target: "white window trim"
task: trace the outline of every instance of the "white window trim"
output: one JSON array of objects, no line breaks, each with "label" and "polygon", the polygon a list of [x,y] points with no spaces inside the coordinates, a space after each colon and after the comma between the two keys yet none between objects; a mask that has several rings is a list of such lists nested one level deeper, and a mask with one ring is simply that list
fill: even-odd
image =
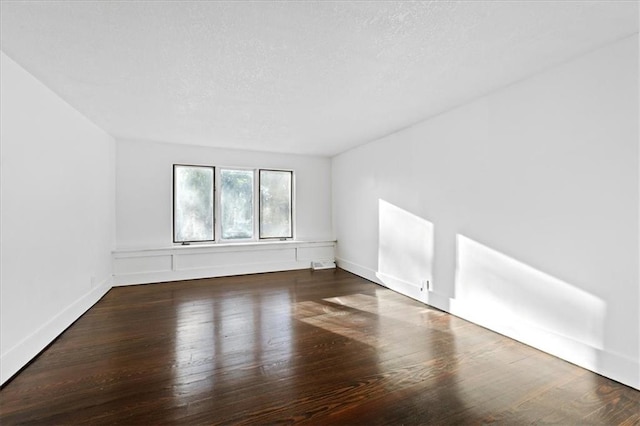
[{"label": "white window trim", "polygon": [[[257,181],[258,169],[243,167],[226,167],[218,166],[216,169],[216,182],[214,190],[216,203],[216,207],[214,213],[214,221],[215,235],[219,237],[215,239],[215,243],[222,244],[245,243],[259,241],[257,231],[258,233],[258,220],[257,193],[258,187]],[[228,170],[253,171],[253,238],[231,239],[224,239],[222,231],[222,213],[221,192],[220,187],[222,184],[222,170]]]},{"label": "white window trim", "polygon": [[[254,243],[263,244],[292,241],[293,242],[297,241],[296,234],[297,236],[296,227],[297,223],[296,216],[296,205],[297,201],[296,192],[296,175],[295,170],[286,168],[266,167],[226,166],[197,163],[181,163],[173,163],[172,168],[177,165],[183,166],[214,167],[214,241],[173,242],[175,221],[174,210],[175,182],[172,183],[171,214],[172,223],[171,232],[172,247],[185,247],[221,245],[248,244]],[[239,239],[222,239],[221,210],[221,192],[220,187],[222,183],[221,174],[221,170],[244,170],[253,172],[254,197],[253,208],[254,212],[253,223],[253,238]],[[291,190],[291,215],[292,237],[286,238],[260,238],[260,186],[260,181],[259,174],[260,170],[280,171],[292,173]]]},{"label": "white window trim", "polygon": [[[216,166],[201,164],[196,164],[174,163],[171,170],[172,176],[171,199],[171,216],[172,220],[171,229],[171,240],[174,246],[204,244],[210,244],[216,242],[218,235],[216,232],[215,223],[217,218],[216,215],[216,196],[215,192],[218,184],[216,180],[217,178],[217,173]],[[175,176],[176,166],[181,167],[194,167],[211,168],[213,171],[213,193],[213,200],[214,204],[213,219],[214,223],[213,232],[213,240],[178,242],[175,241],[176,232],[175,225],[175,203],[176,187]]]},{"label": "white window trim", "polygon": [[[259,225],[260,217],[258,216],[256,221],[258,229],[257,239],[262,242],[269,241],[296,241],[296,225],[295,214],[296,210],[295,201],[297,197],[295,195],[296,191],[295,180],[295,172],[289,169],[271,168],[260,168],[256,170],[258,181],[258,187],[259,185],[259,172],[262,170],[266,171],[285,172],[290,172],[291,174],[291,237],[275,237],[261,238],[259,234]],[[257,197],[258,211],[260,207],[259,204],[260,200],[259,199],[260,195],[258,192]]]}]

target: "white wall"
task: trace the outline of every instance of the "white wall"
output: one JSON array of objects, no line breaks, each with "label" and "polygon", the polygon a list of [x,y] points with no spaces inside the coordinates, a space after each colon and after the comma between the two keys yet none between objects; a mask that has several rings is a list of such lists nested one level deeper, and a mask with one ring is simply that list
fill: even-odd
[{"label": "white wall", "polygon": [[[636,35],[573,60],[422,123],[333,158],[333,213],[339,265],[386,285],[419,287],[417,273],[432,281],[432,291],[418,298],[634,387],[640,387],[640,341],[638,249],[639,182],[638,131],[638,40]],[[417,244],[406,224],[421,223],[419,233],[425,241]],[[393,268],[393,262],[406,264]]]},{"label": "white wall", "polygon": [[331,212],[331,163],[330,158],[220,149],[197,146],[126,140],[117,140],[117,249],[140,248],[164,248],[172,246],[172,164],[201,164],[230,167],[256,167],[290,169],[295,171],[296,238],[300,240],[324,240],[333,238]]},{"label": "white wall", "polygon": [[16,372],[104,294],[111,287],[111,251],[114,247],[115,223],[115,141],[1,52],[1,202],[0,363],[0,377],[2,384]]}]

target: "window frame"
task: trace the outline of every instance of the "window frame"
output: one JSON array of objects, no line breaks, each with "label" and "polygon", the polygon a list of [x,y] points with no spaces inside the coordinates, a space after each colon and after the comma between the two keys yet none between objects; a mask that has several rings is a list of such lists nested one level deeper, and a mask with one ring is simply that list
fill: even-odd
[{"label": "window frame", "polygon": [[[258,177],[258,195],[257,193],[258,201],[258,239],[261,241],[272,241],[276,240],[285,241],[294,239],[295,233],[295,220],[294,187],[295,181],[294,179],[295,175],[293,170],[281,169],[273,169],[261,168],[257,169]],[[261,210],[261,194],[259,193],[260,189],[261,173],[262,171],[281,172],[285,172],[289,173],[291,177],[290,192],[290,209],[289,213],[290,217],[290,230],[291,228],[290,236],[282,237],[261,237],[262,229],[261,225],[262,223],[260,216]]]},{"label": "window frame", "polygon": [[[296,178],[294,169],[284,169],[249,167],[217,166],[202,164],[196,164],[174,163],[172,167],[172,240],[174,245],[194,245],[227,244],[295,240],[296,230],[296,207],[295,190]],[[176,241],[176,167],[197,167],[213,169],[213,240]],[[249,238],[227,239],[222,238],[222,218],[221,187],[222,183],[221,170],[253,171],[253,236]],[[261,208],[260,185],[260,171],[289,172],[291,177],[290,196],[290,211],[291,231],[289,237],[261,237],[261,222],[260,218]]]},{"label": "window frame", "polygon": [[[216,193],[216,187],[217,183],[216,174],[216,167],[214,166],[193,164],[179,164],[175,163],[172,168],[172,213],[172,240],[174,244],[188,245],[194,243],[211,243],[216,241],[216,210],[217,206]],[[176,169],[180,167],[189,167],[211,169],[212,171],[212,200],[213,204],[212,213],[212,222],[213,226],[212,233],[212,240],[185,240],[177,241],[176,236]]]},{"label": "window frame", "polygon": [[[214,241],[216,242],[225,243],[235,243],[252,242],[257,241],[258,229],[257,218],[259,213],[258,206],[258,200],[256,200],[256,194],[259,189],[257,182],[257,169],[244,167],[228,167],[216,166],[217,182],[219,182],[220,188],[216,188],[216,209],[214,209],[215,219],[215,226],[217,234],[220,237]],[[222,194],[222,170],[226,170],[249,171],[253,172],[253,222],[252,226],[253,234],[252,238],[235,238],[227,239],[223,238],[222,225],[222,204],[221,200]],[[216,219],[220,217],[220,221]]]}]

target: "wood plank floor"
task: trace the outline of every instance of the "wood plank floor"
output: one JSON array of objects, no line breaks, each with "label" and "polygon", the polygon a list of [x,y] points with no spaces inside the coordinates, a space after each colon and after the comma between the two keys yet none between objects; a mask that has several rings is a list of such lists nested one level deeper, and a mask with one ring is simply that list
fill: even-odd
[{"label": "wood plank floor", "polygon": [[115,288],[0,391],[0,424],[272,424],[276,423],[339,424],[559,424],[563,425],[640,424],[640,392],[577,367],[455,317],[430,308],[341,270],[312,272],[307,270]]}]

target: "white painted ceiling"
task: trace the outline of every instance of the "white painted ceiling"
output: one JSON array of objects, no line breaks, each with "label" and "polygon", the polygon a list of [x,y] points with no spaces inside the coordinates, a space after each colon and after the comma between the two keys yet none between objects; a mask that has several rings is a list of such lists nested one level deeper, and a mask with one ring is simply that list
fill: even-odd
[{"label": "white painted ceiling", "polygon": [[2,1],[1,6],[1,49],[82,113],[115,137],[266,151],[332,155],[390,133],[638,31],[638,3],[609,1],[449,2],[314,2],[242,2],[64,1],[46,2]]}]

